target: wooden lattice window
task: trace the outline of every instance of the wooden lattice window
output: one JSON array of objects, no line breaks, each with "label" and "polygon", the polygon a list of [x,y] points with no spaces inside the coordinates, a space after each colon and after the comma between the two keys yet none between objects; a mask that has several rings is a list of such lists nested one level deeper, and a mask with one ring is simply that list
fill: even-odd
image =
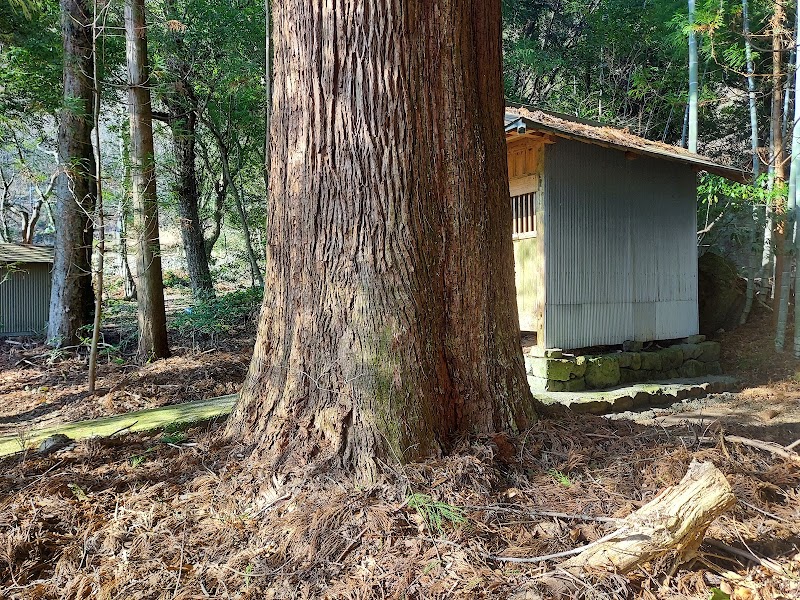
[{"label": "wooden lattice window", "polygon": [[512,208],[512,220],[513,226],[512,233],[514,238],[532,237],[536,236],[536,192],[529,193],[511,196]]}]

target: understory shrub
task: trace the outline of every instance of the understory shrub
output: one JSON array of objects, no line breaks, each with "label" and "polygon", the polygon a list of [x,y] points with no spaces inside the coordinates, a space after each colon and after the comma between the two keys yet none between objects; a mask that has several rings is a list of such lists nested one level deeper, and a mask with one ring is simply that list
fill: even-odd
[{"label": "understory shrub", "polygon": [[197,300],[188,308],[174,319],[171,327],[183,335],[189,335],[195,338],[199,335],[212,339],[218,335],[230,333],[241,326],[254,328],[257,315],[259,311],[263,295],[263,288],[256,287],[231,292],[220,296]]}]

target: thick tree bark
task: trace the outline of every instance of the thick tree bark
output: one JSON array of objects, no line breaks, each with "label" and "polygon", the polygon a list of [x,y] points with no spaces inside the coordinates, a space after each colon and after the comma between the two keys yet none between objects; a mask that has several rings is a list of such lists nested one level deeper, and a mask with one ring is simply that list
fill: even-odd
[{"label": "thick tree bark", "polygon": [[169,355],[167,338],[160,250],[152,126],[151,100],[149,88],[144,0],[125,0],[125,26],[129,84],[128,101],[130,127],[132,190],[137,256],[137,311],[139,330],[138,353],[141,359],[163,358]]},{"label": "thick tree bark", "polygon": [[328,11],[301,0],[274,2],[274,86],[271,138],[272,156],[265,296],[253,360],[238,404],[229,421],[228,433],[255,447],[255,454],[277,471],[306,471],[308,462],[342,468],[364,479],[373,478],[381,462],[406,461],[447,451],[461,435],[523,429],[536,417],[524,370],[517,317],[501,79],[500,0],[337,1]]},{"label": "thick tree bark", "polygon": [[[172,132],[173,150],[176,166],[174,191],[178,201],[182,240],[192,292],[195,297],[214,295],[213,283],[205,250],[204,235],[199,213],[199,195],[196,171],[196,143],[197,105],[189,78],[189,68],[183,57],[185,46],[182,39],[183,31],[178,28],[173,30],[170,35],[174,45],[167,58],[166,64],[169,78],[169,90],[165,98],[168,111],[168,121]],[[164,5],[171,17],[177,17],[174,2],[169,1]]]},{"label": "thick tree bark", "polygon": [[269,179],[271,158],[270,157],[270,120],[272,112],[272,73],[271,62],[272,58],[271,41],[271,11],[270,0],[264,0],[265,16],[265,100],[264,106],[265,118],[264,153],[264,163],[263,176],[265,184],[265,191],[269,194]]},{"label": "thick tree bark", "polygon": [[96,201],[95,165],[91,139],[93,104],[92,85],[93,59],[91,29],[93,10],[91,0],[61,0],[61,21],[64,51],[64,91],[65,105],[61,112],[58,133],[58,155],[60,170],[55,186],[57,200],[56,205],[58,225],[56,232],[51,294],[47,335],[48,342],[54,345],[71,345],[77,343],[77,330],[91,322],[93,307],[93,295],[91,275],[91,262],[93,227],[91,219]]},{"label": "thick tree bark", "polygon": [[176,162],[175,191],[178,203],[182,238],[192,292],[195,297],[214,295],[214,289],[205,248],[204,234],[199,213],[199,195],[195,165],[196,115],[193,109],[183,110],[179,102],[169,102],[170,114],[170,126],[172,131],[174,156]]}]

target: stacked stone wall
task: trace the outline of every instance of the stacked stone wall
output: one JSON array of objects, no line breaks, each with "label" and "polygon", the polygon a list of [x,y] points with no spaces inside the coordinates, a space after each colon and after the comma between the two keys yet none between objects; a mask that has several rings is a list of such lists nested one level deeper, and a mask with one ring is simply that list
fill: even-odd
[{"label": "stacked stone wall", "polygon": [[624,351],[592,356],[566,356],[559,350],[545,350],[542,356],[526,355],[525,360],[532,389],[551,391],[580,391],[590,389],[604,389],[632,383],[696,377],[721,374],[719,342],[706,340],[704,336],[691,336],[674,345],[654,350]]}]

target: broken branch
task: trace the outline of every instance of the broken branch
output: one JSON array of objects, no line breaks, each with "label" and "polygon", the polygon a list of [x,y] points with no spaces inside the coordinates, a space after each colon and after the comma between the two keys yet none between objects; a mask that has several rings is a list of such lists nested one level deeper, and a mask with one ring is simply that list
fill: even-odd
[{"label": "broken branch", "polygon": [[702,541],[708,526],[735,503],[735,498],[724,475],[710,462],[692,462],[685,476],[678,485],[668,488],[642,507],[621,521],[617,530],[604,539],[603,543],[589,544],[576,556],[560,566],[573,570],[611,569],[619,573],[625,573],[669,553],[675,553],[679,561],[683,562],[695,554]]}]

